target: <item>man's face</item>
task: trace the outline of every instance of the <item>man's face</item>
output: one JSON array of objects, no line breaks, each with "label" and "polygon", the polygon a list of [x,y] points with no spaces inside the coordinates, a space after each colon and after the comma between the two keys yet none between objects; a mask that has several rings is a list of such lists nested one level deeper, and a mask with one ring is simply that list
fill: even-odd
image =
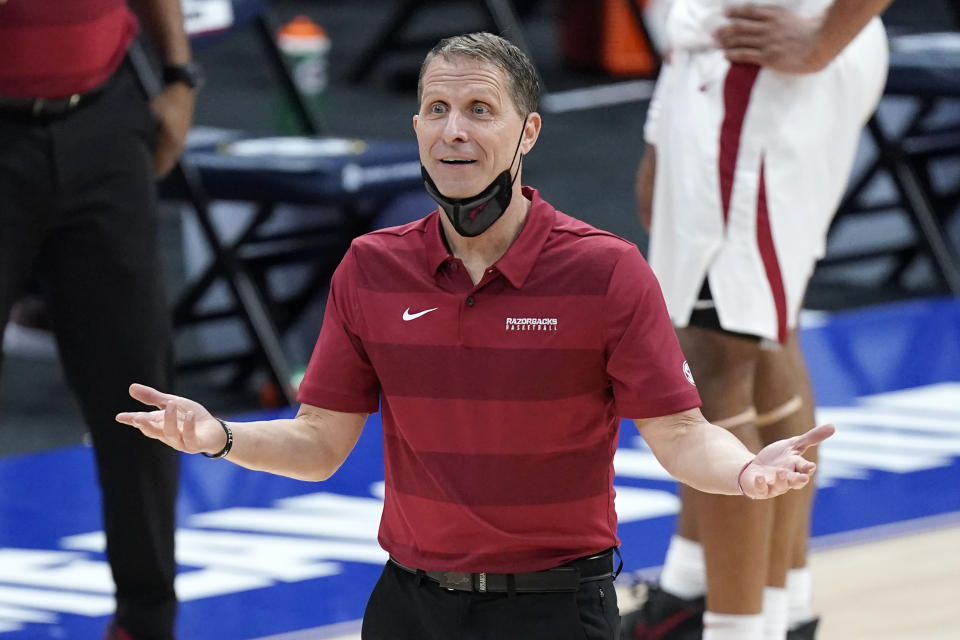
[{"label": "man's face", "polygon": [[[504,72],[492,64],[464,57],[448,60],[438,56],[429,63],[423,77],[420,110],[413,120],[421,161],[442,194],[449,198],[462,198],[476,195],[490,184],[496,176],[510,166],[525,120],[520,116],[509,92],[509,81]],[[521,153],[530,149],[536,134],[532,139],[523,141]]]}]

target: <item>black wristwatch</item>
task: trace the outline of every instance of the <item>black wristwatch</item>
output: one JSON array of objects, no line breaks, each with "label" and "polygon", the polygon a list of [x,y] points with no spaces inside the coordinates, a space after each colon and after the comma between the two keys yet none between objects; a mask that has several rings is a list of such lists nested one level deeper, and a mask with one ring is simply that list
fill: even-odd
[{"label": "black wristwatch", "polygon": [[162,68],[162,78],[164,86],[174,83],[181,83],[192,89],[197,90],[202,86],[204,78],[200,67],[196,63],[191,62],[181,65],[167,65]]}]

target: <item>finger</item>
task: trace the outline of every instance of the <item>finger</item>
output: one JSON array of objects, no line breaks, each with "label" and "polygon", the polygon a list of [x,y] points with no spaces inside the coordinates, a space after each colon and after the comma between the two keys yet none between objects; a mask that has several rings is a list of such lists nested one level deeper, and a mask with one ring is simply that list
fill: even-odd
[{"label": "finger", "polygon": [[184,415],[184,419],[182,431],[182,438],[185,443],[190,442],[192,448],[197,443],[196,427],[196,417],[194,412],[188,409]]},{"label": "finger", "polygon": [[742,20],[736,19],[718,28],[714,31],[714,35],[721,38],[743,36],[762,36],[768,34],[769,29],[766,23],[762,22],[747,20]]},{"label": "finger", "polygon": [[152,405],[161,408],[165,407],[168,402],[175,398],[175,396],[161,392],[149,386],[137,383],[132,383],[129,388],[129,395],[133,398],[144,404]]},{"label": "finger", "polygon": [[768,7],[745,4],[728,8],[725,13],[726,17],[735,20],[764,21],[771,19],[777,13],[774,8]]},{"label": "finger", "polygon": [[156,439],[163,439],[163,431],[159,423],[150,420],[143,414],[134,414],[134,415],[131,425],[141,431],[145,436]]},{"label": "finger", "polygon": [[798,473],[794,472],[787,475],[787,483],[790,489],[800,489],[807,485],[810,479],[810,475],[802,473]]},{"label": "finger", "polygon": [[164,413],[163,428],[162,428],[164,439],[174,447],[183,448],[182,438],[178,423],[178,408],[176,402],[170,402],[166,407]]},{"label": "finger", "polygon": [[755,499],[762,499],[768,497],[769,489],[768,481],[764,473],[757,473],[752,479],[750,485],[751,491],[747,492],[748,496]]},{"label": "finger", "polygon": [[762,65],[765,57],[761,51],[751,48],[724,48],[725,57],[731,62],[736,63],[758,65]]},{"label": "finger", "polygon": [[139,428],[139,424],[145,424],[158,425],[162,424],[163,416],[163,411],[152,411],[148,412],[119,412],[115,418],[118,422]]},{"label": "finger", "polygon": [[789,472],[779,468],[774,474],[772,480],[769,480],[767,484],[768,492],[767,497],[773,497],[785,493],[789,488]]},{"label": "finger", "polygon": [[811,475],[815,472],[817,467],[816,463],[809,461],[804,458],[800,458],[794,466],[794,470],[797,472],[802,473],[807,475]]},{"label": "finger", "polygon": [[768,38],[746,34],[734,34],[718,39],[718,45],[724,49],[754,49],[763,54],[769,55],[769,47],[767,46]]},{"label": "finger", "polygon": [[808,448],[816,445],[822,442],[834,434],[836,430],[834,425],[830,424],[825,424],[813,428],[805,433],[797,437],[793,446],[795,451],[801,454]]},{"label": "finger", "polygon": [[132,412],[121,412],[116,415],[115,419],[117,422],[131,426],[135,426],[135,417],[139,414]]}]

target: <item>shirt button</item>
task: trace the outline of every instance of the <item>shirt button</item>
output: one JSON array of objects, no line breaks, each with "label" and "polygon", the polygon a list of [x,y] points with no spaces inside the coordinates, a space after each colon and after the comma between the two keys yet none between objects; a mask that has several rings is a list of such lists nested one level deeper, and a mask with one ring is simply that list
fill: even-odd
[{"label": "shirt button", "polygon": [[470,307],[474,306],[475,302],[475,298],[472,296],[470,296],[466,298],[466,304],[469,308]]},{"label": "shirt button", "polygon": [[450,270],[455,271],[459,270],[458,269],[458,264],[455,262],[450,262],[449,265]]}]

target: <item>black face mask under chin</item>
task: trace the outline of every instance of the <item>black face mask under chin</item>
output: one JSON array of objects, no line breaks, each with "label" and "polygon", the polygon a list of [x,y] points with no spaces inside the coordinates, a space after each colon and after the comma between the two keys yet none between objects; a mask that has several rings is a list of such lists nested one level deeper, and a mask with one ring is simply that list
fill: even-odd
[{"label": "black face mask under chin", "polygon": [[464,237],[475,237],[483,233],[501,217],[511,202],[513,185],[520,171],[519,163],[515,176],[511,177],[510,170],[519,150],[522,134],[509,167],[498,175],[484,190],[473,196],[456,199],[446,197],[441,193],[423,165],[421,163],[421,172],[427,193],[436,201],[445,212],[458,234]]}]

